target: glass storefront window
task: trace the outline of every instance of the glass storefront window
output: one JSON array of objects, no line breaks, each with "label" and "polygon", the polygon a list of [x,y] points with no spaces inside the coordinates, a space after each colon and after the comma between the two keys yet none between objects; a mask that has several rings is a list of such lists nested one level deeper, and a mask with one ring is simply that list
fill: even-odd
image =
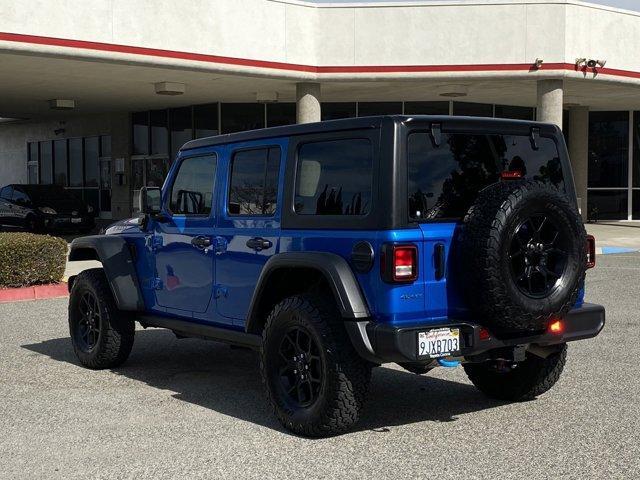
[{"label": "glass storefront window", "polygon": [[168,155],[169,151],[169,135],[167,122],[168,120],[168,114],[167,110],[157,110],[149,112],[150,122],[151,146],[151,155]]},{"label": "glass storefront window", "polygon": [[296,103],[275,103],[273,104],[267,104],[267,127],[281,126],[295,124],[296,122]]},{"label": "glass storefront window", "polygon": [[146,178],[146,186],[155,187],[162,187],[165,178],[167,173],[167,162],[163,159],[159,159],[148,159],[146,163],[147,167]]},{"label": "glass storefront window", "polygon": [[88,187],[98,187],[99,185],[100,174],[99,157],[99,137],[87,137],[84,141],[84,151],[85,173],[85,181],[84,185]]},{"label": "glass storefront window", "polygon": [[425,101],[423,102],[405,102],[404,109],[404,113],[407,115],[449,115],[449,102],[445,101]]},{"label": "glass storefront window", "polygon": [[527,120],[534,120],[534,108],[528,107],[511,106],[503,105],[495,105],[495,117],[498,118],[512,119]]},{"label": "glass storefront window", "polygon": [[192,109],[189,107],[183,107],[169,110],[170,133],[171,147],[171,162],[175,158],[180,147],[193,138],[192,117]]},{"label": "glass storefront window", "polygon": [[40,142],[40,184],[53,184],[53,160],[52,141],[46,141],[44,142]]},{"label": "glass storefront window", "polygon": [[140,112],[132,114],[132,126],[133,148],[133,155],[149,155],[149,116],[148,112]]},{"label": "glass storefront window", "polygon": [[[638,111],[633,113],[633,180],[633,187],[640,188],[640,111]],[[640,191],[636,194],[640,195]]]},{"label": "glass storefront window", "polygon": [[38,161],[38,149],[39,147],[37,142],[32,142],[28,144],[29,156],[29,162],[33,162],[37,163]]},{"label": "glass storefront window", "polygon": [[356,116],[356,102],[328,102],[321,104],[321,121],[346,118],[351,118]]},{"label": "glass storefront window", "polygon": [[[628,187],[628,180],[629,116],[628,112],[591,112],[589,118],[589,147],[588,170],[588,187],[595,188]],[[625,219],[627,210],[625,205]]]},{"label": "glass storefront window", "polygon": [[82,138],[73,138],[68,141],[69,171],[69,187],[79,187],[83,186],[83,145]]},{"label": "glass storefront window", "polygon": [[111,157],[111,144],[112,140],[110,135],[104,135],[100,137],[100,156],[103,157]]},{"label": "glass storefront window", "polygon": [[627,211],[628,207],[628,190],[590,190],[588,193],[588,217],[590,221],[613,220],[628,220],[628,215]]},{"label": "glass storefront window", "polygon": [[466,102],[453,102],[453,115],[460,116],[492,117],[493,117],[493,104],[486,104]]},{"label": "glass storefront window", "polygon": [[30,162],[27,167],[28,179],[28,183],[31,184],[37,184],[38,182],[38,165]]},{"label": "glass storefront window", "polygon": [[402,102],[358,102],[358,117],[381,115],[385,115],[402,114]]},{"label": "glass storefront window", "polygon": [[67,186],[67,140],[65,139],[54,141],[54,183],[63,187]]},{"label": "glass storefront window", "polygon": [[193,107],[194,127],[195,138],[200,138],[218,135],[219,133],[218,118],[218,103],[212,103],[214,104],[198,105]]},{"label": "glass storefront window", "polygon": [[223,134],[263,128],[265,125],[265,108],[264,104],[254,103],[224,103],[221,105],[222,129]]},{"label": "glass storefront window", "polygon": [[632,214],[633,221],[634,220],[640,220],[640,189],[634,189],[633,192]]}]

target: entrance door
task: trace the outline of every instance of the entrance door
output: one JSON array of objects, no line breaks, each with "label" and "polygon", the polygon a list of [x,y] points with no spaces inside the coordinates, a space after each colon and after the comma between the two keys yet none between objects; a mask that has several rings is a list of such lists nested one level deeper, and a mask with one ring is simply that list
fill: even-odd
[{"label": "entrance door", "polygon": [[159,306],[174,310],[187,316],[207,311],[214,288],[215,236],[214,237],[215,219],[214,196],[217,167],[217,155],[212,153],[206,155],[183,158],[174,177],[169,191],[165,192],[164,207],[164,221],[155,222],[151,243],[155,254],[155,279],[156,301]]}]

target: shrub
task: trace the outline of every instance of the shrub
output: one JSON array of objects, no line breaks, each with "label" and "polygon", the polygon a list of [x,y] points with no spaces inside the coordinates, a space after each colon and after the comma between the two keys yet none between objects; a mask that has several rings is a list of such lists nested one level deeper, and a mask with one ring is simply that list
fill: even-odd
[{"label": "shrub", "polygon": [[58,282],[62,280],[65,268],[68,247],[66,241],[60,238],[44,235],[39,235],[28,233],[10,233],[0,233],[0,287],[17,287]]}]

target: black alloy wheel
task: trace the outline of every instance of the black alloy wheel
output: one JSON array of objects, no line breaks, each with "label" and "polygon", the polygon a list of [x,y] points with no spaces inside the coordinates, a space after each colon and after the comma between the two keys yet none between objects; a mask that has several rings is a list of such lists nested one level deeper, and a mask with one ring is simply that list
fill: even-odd
[{"label": "black alloy wheel", "polygon": [[566,269],[568,256],[566,241],[554,219],[544,213],[531,216],[519,224],[512,235],[510,244],[509,255],[511,270],[514,276],[514,280],[519,290],[524,294],[532,298],[543,298],[548,296],[559,284]]},{"label": "black alloy wheel", "polygon": [[300,408],[308,407],[314,404],[318,398],[322,388],[323,378],[323,366],[319,346],[308,331],[302,327],[294,326],[282,338],[279,348],[279,354],[277,367],[282,389],[293,406]]},{"label": "black alloy wheel", "polygon": [[85,291],[80,299],[78,307],[80,315],[76,325],[78,345],[83,352],[91,352],[99,342],[102,318],[98,301],[94,294],[89,291]]}]

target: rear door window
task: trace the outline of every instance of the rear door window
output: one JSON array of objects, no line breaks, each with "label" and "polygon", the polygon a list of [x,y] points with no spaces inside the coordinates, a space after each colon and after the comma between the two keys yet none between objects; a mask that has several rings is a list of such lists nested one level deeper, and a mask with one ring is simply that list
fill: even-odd
[{"label": "rear door window", "polygon": [[440,220],[460,220],[473,203],[480,190],[500,179],[501,173],[505,171],[516,172],[523,177],[548,183],[565,192],[564,177],[556,143],[552,138],[541,137],[536,140],[538,149],[534,149],[529,136],[507,135],[443,134],[440,145],[435,145],[430,134],[423,132],[409,133],[407,149],[408,172],[409,218],[415,221]]},{"label": "rear door window", "polygon": [[0,198],[4,199],[5,200],[11,200],[12,194],[12,188],[11,186],[7,186],[1,189],[0,192]]},{"label": "rear door window", "polygon": [[228,211],[231,215],[254,216],[270,216],[275,215],[277,204],[278,179],[281,151],[279,147],[271,147],[237,151],[233,156],[231,167],[231,177],[228,204]]},{"label": "rear door window", "polygon": [[304,215],[366,216],[371,211],[372,193],[372,180],[373,150],[370,140],[365,138],[353,138],[312,142],[301,145],[298,151],[294,204],[296,214]]}]

